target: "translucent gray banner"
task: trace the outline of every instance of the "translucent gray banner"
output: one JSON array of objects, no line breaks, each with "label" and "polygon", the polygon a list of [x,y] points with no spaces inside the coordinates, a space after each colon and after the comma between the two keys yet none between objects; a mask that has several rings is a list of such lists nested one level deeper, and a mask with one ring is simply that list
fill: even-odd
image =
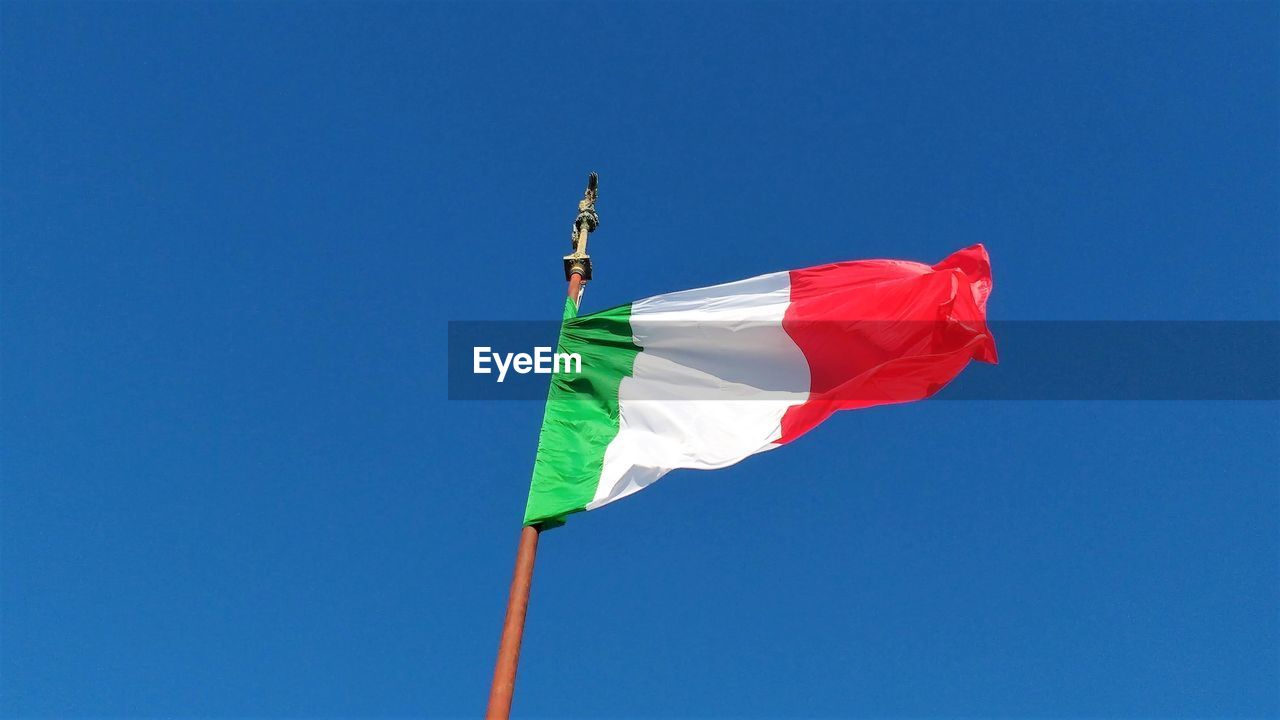
[{"label": "translucent gray banner", "polygon": [[[944,400],[1201,400],[1280,401],[1280,321],[996,321],[988,324],[999,351],[999,365],[974,362],[934,397]],[[452,400],[545,400],[559,329],[558,322],[453,321],[448,324],[448,397]],[[843,329],[862,338],[874,338],[882,330],[873,323],[839,323]],[[904,329],[909,332],[943,331],[941,322]],[[696,334],[709,328],[693,323],[672,330]],[[479,365],[489,372],[477,372],[477,353],[486,359]],[[860,400],[865,398],[837,395],[835,399]],[[715,399],[693,395],[683,399]],[[895,331],[905,331],[899,322]]]}]

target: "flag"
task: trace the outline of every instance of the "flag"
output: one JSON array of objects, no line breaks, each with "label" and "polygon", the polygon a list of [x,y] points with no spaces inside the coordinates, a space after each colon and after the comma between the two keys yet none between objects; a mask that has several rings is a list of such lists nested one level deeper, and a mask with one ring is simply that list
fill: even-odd
[{"label": "flag", "polygon": [[985,306],[992,287],[989,259],[983,246],[974,244],[933,265],[897,260],[850,261],[763,275],[735,282],[661,295],[576,318],[572,302],[567,303],[557,352],[581,358],[577,367],[567,362],[552,376],[525,516],[525,524],[557,524],[569,513],[595,509],[647,487],[675,468],[716,469],[793,441],[838,410],[918,400],[938,392],[973,359],[996,363],[995,343],[986,325]]}]

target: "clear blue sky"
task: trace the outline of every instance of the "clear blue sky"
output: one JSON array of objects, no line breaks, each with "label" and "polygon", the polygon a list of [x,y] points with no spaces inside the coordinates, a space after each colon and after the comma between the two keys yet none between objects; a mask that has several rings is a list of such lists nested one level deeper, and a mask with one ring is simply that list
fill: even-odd
[{"label": "clear blue sky", "polygon": [[[443,349],[449,319],[556,319],[565,290],[559,261],[586,171],[600,171],[602,225],[591,242],[597,270],[583,309],[791,267],[866,256],[935,260],[974,241],[988,245],[997,278],[990,313],[996,319],[1280,320],[1279,6],[1275,3],[761,4],[7,4],[0,5],[3,405],[0,441],[0,714],[9,717],[476,717],[485,701],[541,412],[539,402],[448,402]],[[1275,402],[937,402],[841,414],[793,446],[714,473],[676,472],[641,494],[543,537],[516,700],[521,716],[1259,717],[1280,715],[1280,412]]]}]

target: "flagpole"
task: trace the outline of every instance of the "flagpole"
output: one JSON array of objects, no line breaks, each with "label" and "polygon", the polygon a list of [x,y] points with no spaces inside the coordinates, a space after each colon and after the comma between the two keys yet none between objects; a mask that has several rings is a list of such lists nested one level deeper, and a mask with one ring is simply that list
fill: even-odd
[{"label": "flagpole", "polygon": [[[509,717],[524,625],[529,599],[540,529],[536,526],[526,526],[521,529],[515,565],[486,714],[486,720],[505,720]],[[592,172],[574,223],[572,237],[573,252],[563,258],[569,299],[578,307],[586,283],[591,279],[591,262],[586,250],[589,233],[595,230],[599,222],[595,209],[598,180],[596,173]]]}]

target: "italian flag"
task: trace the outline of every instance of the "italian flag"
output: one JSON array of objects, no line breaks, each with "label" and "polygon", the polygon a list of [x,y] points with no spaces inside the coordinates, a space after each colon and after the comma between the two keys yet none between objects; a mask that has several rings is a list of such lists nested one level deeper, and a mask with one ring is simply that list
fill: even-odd
[{"label": "italian flag", "polygon": [[980,244],[958,251],[935,265],[897,260],[850,261],[764,275],[715,286],[660,295],[588,315],[576,316],[573,302],[567,303],[557,351],[581,356],[581,371],[555,373],[551,382],[526,511],[525,524],[559,524],[567,514],[599,508],[649,486],[674,468],[716,469],[792,442],[836,411],[923,399],[942,388],[973,359],[995,364],[997,351],[986,324],[985,307],[992,285],[988,254]]}]

